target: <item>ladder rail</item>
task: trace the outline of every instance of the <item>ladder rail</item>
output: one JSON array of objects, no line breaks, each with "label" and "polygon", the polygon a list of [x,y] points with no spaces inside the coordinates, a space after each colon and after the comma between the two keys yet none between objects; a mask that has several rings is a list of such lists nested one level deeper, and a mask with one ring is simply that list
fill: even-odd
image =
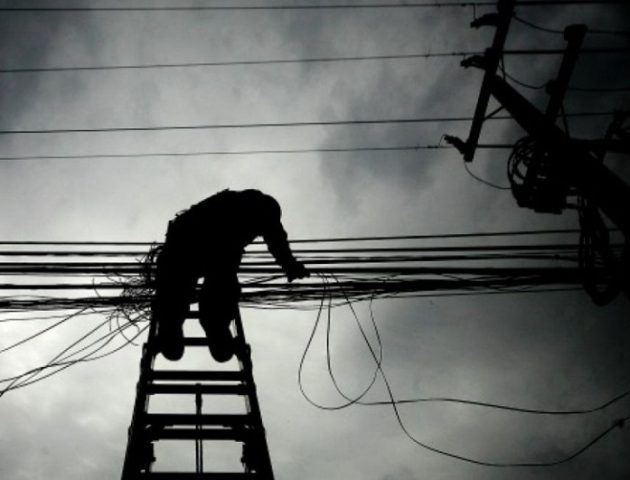
[{"label": "ladder rail", "polygon": [[[147,340],[143,345],[139,379],[136,388],[136,396],[128,436],[128,440],[122,472],[122,480],[181,478],[252,479],[273,480],[274,476],[254,380],[250,346],[246,342],[240,312],[238,308],[233,322],[235,333],[235,350],[239,371],[209,370],[154,370],[157,353],[155,321],[151,323]],[[152,471],[152,465],[155,460],[154,443],[161,440],[194,441],[195,453],[194,472],[166,472]],[[241,462],[244,472],[210,472],[204,464],[204,442],[213,440],[242,442]],[[194,398],[194,413],[149,413],[149,399],[156,395],[188,395]],[[229,396],[244,399],[246,414],[203,413],[203,395]],[[187,338],[183,341],[186,347],[208,345],[204,338]],[[194,311],[189,313],[187,320],[198,317]]]},{"label": "ladder rail", "polygon": [[236,338],[242,341],[242,349],[237,349],[238,361],[245,377],[245,382],[250,390],[253,394],[247,396],[246,400],[248,412],[253,418],[254,427],[257,437],[256,442],[264,448],[259,448],[254,451],[245,444],[243,454],[243,462],[248,470],[250,461],[254,462],[259,470],[263,478],[273,480],[274,476],[264,427],[262,421],[262,416],[256,392],[256,387],[253,375],[253,366],[251,358],[251,349],[249,345],[246,341],[244,329],[240,312],[238,308],[236,314],[234,321],[236,333]]}]

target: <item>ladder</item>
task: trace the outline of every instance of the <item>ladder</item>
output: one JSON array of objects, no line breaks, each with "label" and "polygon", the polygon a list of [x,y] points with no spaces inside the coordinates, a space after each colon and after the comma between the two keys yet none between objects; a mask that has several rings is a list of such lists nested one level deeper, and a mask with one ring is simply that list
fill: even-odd
[{"label": "ladder", "polygon": [[[140,374],[132,418],[128,433],[128,441],[121,480],[152,479],[158,480],[179,479],[204,479],[225,480],[248,479],[274,480],[273,472],[252,372],[251,350],[245,339],[240,311],[233,322],[238,370],[159,370],[154,368],[157,353],[155,339],[156,327],[152,321],[147,341],[143,346],[140,367]],[[153,464],[156,460],[156,448],[172,441],[187,442],[194,445],[194,467],[172,471],[153,471]],[[211,465],[204,465],[204,448],[226,442],[242,443],[239,471],[214,471]],[[177,396],[195,410],[189,413],[154,413],[150,408],[151,399]],[[232,399],[243,407],[244,413],[232,413],[219,411],[203,413],[204,405],[213,404],[212,400],[216,400],[219,406],[225,398]],[[190,348],[207,347],[207,340],[201,336],[184,338],[185,352]],[[187,321],[198,317],[197,312],[190,312]]]}]

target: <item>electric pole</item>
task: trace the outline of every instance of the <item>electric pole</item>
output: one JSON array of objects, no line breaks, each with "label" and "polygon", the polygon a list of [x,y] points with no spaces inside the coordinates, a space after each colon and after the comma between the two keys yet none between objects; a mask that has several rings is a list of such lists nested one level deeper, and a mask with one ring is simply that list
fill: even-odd
[{"label": "electric pole", "polygon": [[[562,108],[564,97],[588,27],[581,25],[572,25],[565,28],[564,35],[567,45],[556,79],[547,84],[549,99],[545,112],[541,112],[501,77],[497,72],[501,63],[503,49],[514,10],[515,0],[499,0],[496,13],[488,14],[472,22],[471,27],[492,26],[496,28],[492,45],[483,56],[473,56],[462,61],[462,67],[478,67],[485,72],[469,135],[466,141],[453,136],[446,136],[446,140],[458,149],[467,163],[473,160],[484,121],[503,109],[507,110],[521,127],[527,132],[527,136],[516,143],[508,164],[508,172],[513,194],[519,206],[543,213],[560,213],[568,207],[567,196],[578,195],[580,203],[580,217],[583,235],[589,237],[582,241],[590,247],[584,263],[591,275],[599,275],[595,270],[603,265],[608,271],[605,287],[586,284],[598,281],[585,279],[585,287],[597,303],[606,303],[614,296],[613,292],[622,289],[630,296],[630,284],[628,276],[630,225],[630,186],[602,163],[603,154],[610,145],[614,151],[627,153],[630,149],[630,141],[620,133],[624,117],[618,114],[605,140],[598,142],[589,142],[575,139],[556,125],[556,119]],[[598,213],[600,209],[623,234],[625,239],[624,251],[620,259],[614,259],[610,251],[608,230]],[[489,114],[485,114],[491,95],[501,106]]]}]

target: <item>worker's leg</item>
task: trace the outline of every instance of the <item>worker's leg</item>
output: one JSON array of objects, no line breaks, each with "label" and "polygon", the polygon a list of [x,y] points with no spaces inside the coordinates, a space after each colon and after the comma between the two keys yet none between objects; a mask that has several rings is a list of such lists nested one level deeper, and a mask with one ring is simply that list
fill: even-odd
[{"label": "worker's leg", "polygon": [[184,348],[183,341],[183,323],[188,313],[197,278],[183,266],[188,263],[170,249],[162,251],[157,260],[156,281],[156,288],[152,306],[152,321],[156,322],[157,332],[157,342],[159,351],[169,360],[179,360],[183,355]]},{"label": "worker's leg", "polygon": [[214,359],[220,362],[226,362],[232,358],[235,349],[234,340],[230,328],[231,323],[237,314],[240,291],[236,270],[227,272],[214,272],[205,276],[200,298],[199,300],[200,322],[206,333],[208,340],[210,351]]}]

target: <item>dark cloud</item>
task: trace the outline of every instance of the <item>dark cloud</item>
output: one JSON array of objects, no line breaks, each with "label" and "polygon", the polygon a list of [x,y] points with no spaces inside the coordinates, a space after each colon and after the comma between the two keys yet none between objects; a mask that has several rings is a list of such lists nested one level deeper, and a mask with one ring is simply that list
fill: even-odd
[{"label": "dark cloud", "polygon": [[[23,238],[103,239],[105,235],[127,240],[132,233],[142,240],[161,238],[167,217],[220,182],[268,182],[291,199],[309,198],[285,208],[285,219],[294,216],[296,227],[320,237],[355,234],[352,221],[363,221],[368,233],[453,232],[572,225],[574,216],[542,216],[518,210],[508,193],[495,192],[467,177],[457,153],[430,152],[342,154],[321,158],[321,176],[308,177],[313,170],[276,160],[213,162],[202,159],[182,166],[152,159],[131,165],[125,160],[80,166],[76,163],[7,164],[2,168],[29,170],[29,180],[14,181],[6,199],[33,197],[40,203],[8,206],[3,221]],[[628,302],[624,297],[603,308],[596,308],[583,292],[562,294],[416,299],[377,303],[374,310],[384,342],[386,369],[398,398],[431,395],[453,396],[542,408],[577,408],[605,402],[627,388],[630,381]],[[350,409],[335,413],[320,412],[300,398],[294,374],[315,313],[264,314],[257,310],[246,313],[254,347],[257,380],[278,478],[373,478],[414,480],[418,478],[524,480],[627,478],[630,467],[624,448],[628,443],[628,429],[618,430],[573,462],[549,469],[492,469],[476,467],[426,452],[406,439],[390,409]],[[328,67],[302,65],[295,85],[285,85],[279,68],[255,75],[240,89],[242,70],[219,74],[145,77],[115,86],[132,86],[137,95],[109,97],[113,84],[91,100],[96,107],[88,119],[101,126],[112,122],[165,123],[169,121],[213,118],[258,119],[346,119],[473,115],[482,73],[461,68],[458,58],[340,64]],[[119,474],[131,411],[139,349],[82,370],[84,374],[60,376],[30,394],[3,398],[4,439],[0,469],[3,478],[46,478],[56,471],[66,478],[113,478]],[[213,58],[207,45],[224,47],[225,58],[246,58],[254,44],[265,44],[271,31],[285,50],[262,56],[304,57],[485,49],[492,31],[470,31],[471,10],[442,10],[284,14],[248,18],[235,29],[227,20],[213,42],[206,42],[204,18],[195,16],[195,35],[187,36],[187,16],[159,40],[176,45],[166,53],[153,43],[163,24],[149,19],[139,27],[138,61]],[[601,415],[567,421],[440,405],[404,406],[404,417],[414,435],[430,444],[489,461],[553,459],[566,455],[628,409],[627,401]],[[14,67],[74,63],[71,45],[96,54],[110,24],[92,32],[86,16],[34,15],[2,20],[2,55]],[[81,75],[41,81],[43,77],[7,75],[0,116],[4,129],[20,125],[21,119],[54,126],[65,102],[83,101]],[[438,142],[444,132],[466,137],[468,124],[346,127],[321,131],[321,147],[411,145]],[[356,393],[369,379],[374,365],[349,312],[343,309],[334,311],[334,364],[345,389]],[[511,57],[506,65],[516,77],[541,83],[554,75],[560,58]],[[308,390],[334,402],[321,342],[315,349]],[[479,154],[472,168],[486,178],[503,183],[507,152]],[[627,71],[597,59],[579,64],[575,79],[586,85],[607,73]],[[514,123],[487,123],[482,137],[487,141],[519,138],[522,133]],[[618,96],[576,95],[570,109],[612,108]],[[561,37],[545,40],[522,27],[514,27],[513,45],[563,45]],[[580,16],[557,10],[527,13],[529,19],[557,27]],[[592,16],[599,27],[627,28],[617,15]],[[123,140],[110,138],[94,145],[82,138],[80,148],[128,147]],[[268,134],[273,142],[295,140],[298,146],[312,145],[293,131],[284,137]],[[206,135],[207,145],[241,145],[226,136]],[[149,136],[138,139],[138,149],[161,148]],[[131,120],[117,102],[132,97]],[[546,95],[535,90],[527,96],[544,107]],[[50,140],[35,140],[29,146],[48,150]],[[362,305],[358,315],[369,326],[368,306]],[[177,148],[190,149],[193,142],[177,137]],[[308,208],[312,218],[301,219],[292,212]],[[137,61],[112,53],[111,61]],[[387,398],[379,384],[373,398]],[[54,112],[40,103],[49,97]],[[123,35],[133,35],[130,21]],[[188,101],[195,109],[176,107]],[[397,203],[385,195],[403,197]],[[350,217],[352,210],[365,218]]]},{"label": "dark cloud", "polygon": [[[465,75],[459,68],[452,69],[458,62],[458,58],[377,62],[341,65],[333,70],[337,83],[331,93],[329,106],[320,113],[321,118],[344,119],[399,118],[442,116],[461,113],[463,104],[474,108],[463,82]],[[304,56],[315,56],[323,52],[327,55],[365,55],[448,51],[454,49],[475,48],[471,45],[462,45],[457,35],[450,35],[458,21],[468,22],[469,12],[445,9],[438,12],[418,10],[401,11],[393,9],[380,12],[360,11],[350,14],[301,17],[288,27],[288,34],[301,49]],[[405,190],[429,188],[433,180],[433,167],[440,162],[440,153],[420,151],[408,153],[390,152],[343,154],[322,162],[322,174],[330,178],[344,202],[357,203],[366,192],[361,190],[361,185],[368,185],[376,179],[384,185]],[[321,147],[330,148],[349,146],[387,146],[427,144],[437,144],[448,126],[430,124],[403,125],[383,125],[332,130]],[[313,69],[305,66],[302,73],[306,80],[313,83]],[[354,190],[347,187],[352,184],[358,185]]]},{"label": "dark cloud", "polygon": [[[75,63],[78,55],[96,55],[100,41],[88,15],[80,14],[73,15],[19,12],[13,13],[3,12],[0,21],[0,54],[3,58],[2,69],[33,68],[52,66],[67,66]],[[53,98],[66,100],[70,103],[82,85],[82,77],[77,75],[51,77],[50,74],[24,73],[5,73],[0,76],[0,125],[3,129],[20,128],[34,128],[50,126],[44,123],[21,125],[21,117],[24,112],[32,113],[40,110],[43,114],[50,115],[39,108]],[[7,8],[22,6],[22,2],[3,2],[2,6]],[[62,44],[66,46],[63,50],[58,47]],[[7,141],[5,136],[2,141]]]}]

